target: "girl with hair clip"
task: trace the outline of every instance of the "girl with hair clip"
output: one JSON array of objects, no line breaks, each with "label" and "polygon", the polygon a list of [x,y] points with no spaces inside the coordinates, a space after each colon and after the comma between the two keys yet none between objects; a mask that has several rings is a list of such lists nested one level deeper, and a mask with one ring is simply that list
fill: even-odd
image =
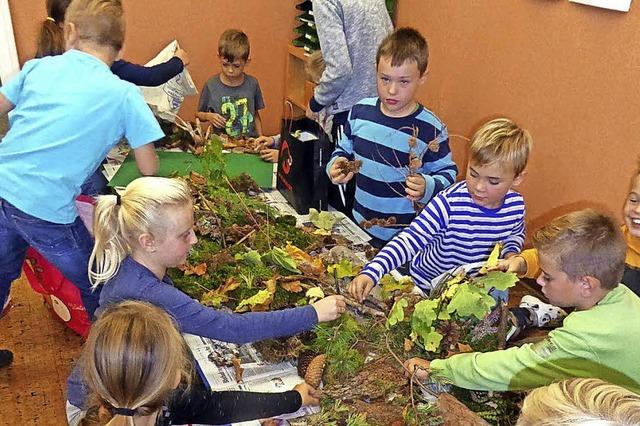
[{"label": "girl with hair clip", "polygon": [[[189,64],[189,56],[185,50],[178,48],[175,53],[173,58],[163,63],[148,67],[132,63],[119,59],[113,62],[110,70],[121,79],[140,86],[160,86],[183,71],[184,67]],[[47,17],[42,23],[38,39],[36,58],[59,55],[64,53],[66,49],[64,35],[65,13],[72,0],[46,0]]]},{"label": "girl with hair clip", "polygon": [[197,392],[189,385],[193,371],[182,336],[171,319],[164,311],[150,304],[132,301],[109,306],[92,328],[80,359],[81,371],[90,391],[91,403],[86,417],[80,421],[80,425],[139,426],[161,426],[175,424],[223,424],[276,416],[296,411],[303,405],[318,405],[317,391],[305,383],[295,386],[293,390],[280,393],[264,393],[235,391],[219,392]]},{"label": "girl with hair clip", "polygon": [[525,399],[517,426],[567,426],[571,425],[594,426],[634,426],[640,424],[640,396],[622,387],[608,383],[602,380],[593,378],[573,378],[533,390]]},{"label": "girl with hair clip", "polygon": [[[334,320],[347,309],[343,296],[329,296],[311,305],[277,311],[236,314],[223,312],[201,304],[174,287],[166,272],[168,268],[184,264],[190,249],[198,241],[193,230],[194,222],[193,205],[190,190],[184,180],[158,177],[142,177],[131,182],[120,196],[107,195],[98,197],[94,218],[94,231],[95,245],[89,261],[90,268],[89,273],[94,288],[101,287],[100,308],[125,300],[139,300],[149,302],[169,313],[176,321],[182,332],[240,344],[267,339],[293,335],[311,329],[318,323]],[[84,395],[74,370],[69,380],[68,395],[69,403],[76,407],[84,407]]]}]

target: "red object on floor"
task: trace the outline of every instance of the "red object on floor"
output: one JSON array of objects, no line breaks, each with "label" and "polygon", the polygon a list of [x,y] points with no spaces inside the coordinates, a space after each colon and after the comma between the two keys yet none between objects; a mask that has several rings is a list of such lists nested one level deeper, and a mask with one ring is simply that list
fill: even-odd
[{"label": "red object on floor", "polygon": [[86,338],[88,334],[91,323],[83,304],[79,291],[75,285],[67,279],[36,250],[29,248],[27,252],[23,270],[32,288],[37,292],[43,295],[45,301],[60,320],[67,326],[77,333]]},{"label": "red object on floor", "polygon": [[[30,247],[27,251],[23,269],[29,283],[34,290],[42,295],[45,301],[56,315],[64,324],[83,337],[87,337],[91,323],[82,301],[78,288],[63,276],[56,267],[51,264],[38,252]],[[76,200],[80,214],[86,224],[90,222],[90,218],[93,213],[93,198],[81,195]]]}]

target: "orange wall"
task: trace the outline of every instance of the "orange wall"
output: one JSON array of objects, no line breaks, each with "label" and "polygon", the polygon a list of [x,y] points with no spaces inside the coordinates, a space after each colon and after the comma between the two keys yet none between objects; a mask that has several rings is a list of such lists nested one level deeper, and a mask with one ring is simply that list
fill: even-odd
[{"label": "orange wall", "polygon": [[[614,12],[557,0],[497,0],[485,1],[463,0],[399,0],[397,24],[414,26],[427,37],[431,52],[429,78],[420,93],[421,100],[430,107],[448,124],[449,132],[470,135],[482,122],[499,115],[506,115],[530,130],[534,139],[534,151],[528,167],[528,176],[521,187],[527,204],[530,229],[538,226],[557,214],[588,205],[604,205],[618,217],[640,154],[640,47],[638,32],[640,25],[640,5],[633,1],[630,13]],[[463,158],[463,141],[452,141],[457,161]]]},{"label": "orange wall", "polygon": [[[526,198],[530,223],[534,228],[556,214],[575,208],[598,203],[619,214],[640,150],[640,44],[637,37],[640,24],[640,6],[634,2],[630,13],[612,12],[571,3],[566,0],[431,0],[398,0],[397,24],[415,26],[426,36],[430,43],[431,59],[429,78],[419,97],[448,124],[450,132],[470,136],[474,129],[488,118],[505,114],[531,130],[535,143],[527,178],[521,189]],[[225,28],[238,27],[246,31],[252,43],[252,61],[248,71],[259,79],[267,102],[264,118],[267,133],[276,132],[282,108],[285,57],[295,13],[293,2],[278,0],[245,0],[228,7],[226,2],[211,0],[191,2],[124,0],[128,27],[124,58],[143,63],[176,36],[193,60],[189,68],[198,87],[217,69],[214,53],[218,36]],[[33,54],[38,21],[44,14],[44,1],[9,0],[21,62]],[[458,138],[452,142],[458,163],[465,162],[465,143]],[[181,114],[187,117],[195,111],[196,99],[188,99]]]},{"label": "orange wall", "polygon": [[[251,61],[246,71],[259,79],[266,105],[262,115],[265,126],[265,133],[272,134],[279,131],[279,122],[282,112],[286,50],[291,38],[296,10],[292,7],[282,7],[282,0],[245,0],[231,3],[218,0],[179,1],[165,0],[142,1],[123,0],[126,16],[127,30],[123,58],[136,63],[144,63],[149,60],[170,41],[177,37],[180,44],[190,54],[191,62],[188,68],[199,91],[208,78],[219,71],[216,54],[219,35],[228,28],[239,28],[246,32],[252,45]],[[30,59],[35,53],[37,36],[41,20],[45,18],[44,0],[9,0],[20,62]],[[186,98],[180,113],[185,118],[193,117],[196,110],[198,96]]]}]

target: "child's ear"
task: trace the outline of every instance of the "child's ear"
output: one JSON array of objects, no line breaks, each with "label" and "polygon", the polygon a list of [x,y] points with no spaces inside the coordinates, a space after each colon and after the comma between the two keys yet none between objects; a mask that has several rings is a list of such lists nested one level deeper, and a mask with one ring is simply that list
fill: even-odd
[{"label": "child's ear", "polygon": [[73,22],[69,22],[64,24],[65,50],[69,50],[77,47],[78,41],[78,34],[76,26]]},{"label": "child's ear", "polygon": [[157,251],[156,246],[155,238],[151,234],[147,233],[144,233],[138,236],[138,242],[143,249],[147,252],[153,253]]},{"label": "child's ear", "polygon": [[599,280],[595,277],[586,275],[587,276],[582,276],[579,280],[579,288],[581,296],[585,298],[589,298],[593,297],[596,292],[601,288],[601,284]]},{"label": "child's ear", "polygon": [[524,170],[515,177],[511,186],[514,187],[520,185],[526,176],[528,171]]},{"label": "child's ear", "polygon": [[422,85],[426,82],[429,71],[429,66],[427,66],[427,67],[420,77],[419,80],[419,84]]}]

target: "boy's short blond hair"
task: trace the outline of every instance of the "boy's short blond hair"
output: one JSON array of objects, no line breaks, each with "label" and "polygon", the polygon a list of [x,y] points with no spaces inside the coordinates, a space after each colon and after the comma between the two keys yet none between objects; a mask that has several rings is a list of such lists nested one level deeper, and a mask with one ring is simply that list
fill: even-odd
[{"label": "boy's short blond hair", "polygon": [[233,62],[238,59],[246,61],[248,60],[250,53],[250,44],[247,35],[242,31],[234,29],[230,29],[223,32],[219,39],[218,46],[218,55],[222,58],[230,62]]},{"label": "boy's short blond hair", "polygon": [[618,225],[609,215],[590,209],[586,209],[567,214],[557,218],[533,234],[533,246],[542,254],[551,258],[560,270],[567,274],[569,278],[573,281],[585,276],[590,276],[599,280],[602,288],[609,290],[615,288],[623,276],[625,264],[626,243]]},{"label": "boy's short blond hair", "polygon": [[533,390],[525,399],[517,426],[534,426],[605,425],[628,426],[640,424],[640,396],[622,387],[608,383],[596,378],[573,378]]},{"label": "boy's short blond hair", "polygon": [[408,27],[403,27],[395,30],[384,39],[378,49],[376,56],[376,65],[378,65],[382,57],[391,57],[391,66],[396,67],[402,66],[407,61],[416,61],[421,77],[426,72],[428,64],[429,54],[428,44],[425,38],[416,29]]},{"label": "boy's short blond hair", "polygon": [[470,159],[474,163],[482,166],[497,163],[504,167],[506,166],[511,167],[516,177],[520,175],[526,166],[530,152],[532,148],[532,138],[528,131],[519,127],[516,123],[506,118],[499,118],[490,121],[481,126],[474,135],[471,141],[470,154]]},{"label": "boy's short blond hair", "polygon": [[74,23],[78,34],[79,40],[96,44],[97,45],[111,47],[116,53],[121,50],[124,42],[125,30],[124,11],[120,0],[73,0],[67,9],[65,16],[65,24]]}]

